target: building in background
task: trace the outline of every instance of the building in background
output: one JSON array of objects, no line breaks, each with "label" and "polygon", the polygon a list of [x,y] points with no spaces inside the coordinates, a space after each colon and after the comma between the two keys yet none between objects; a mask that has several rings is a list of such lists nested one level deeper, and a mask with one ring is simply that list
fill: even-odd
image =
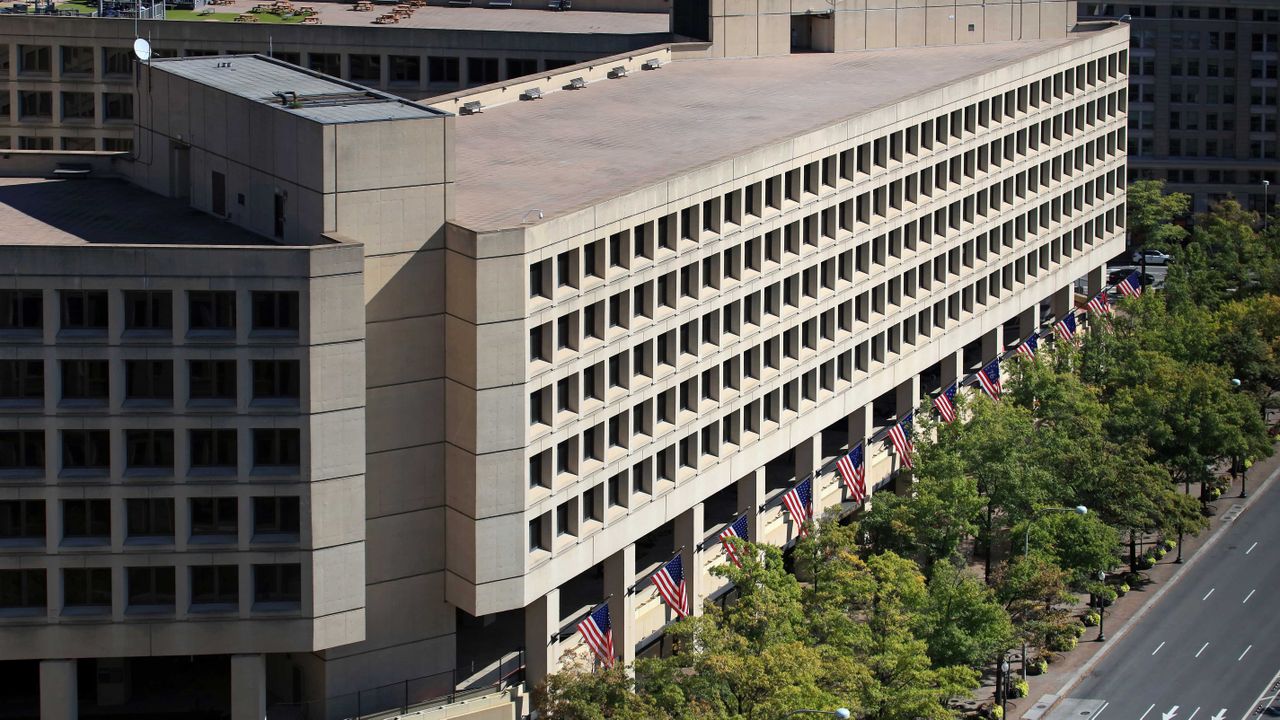
[{"label": "building in background", "polygon": [[[1079,3],[1081,20],[1126,16],[1131,26],[1130,83],[1130,178],[1166,180],[1169,189],[1192,195],[1194,211],[1202,211],[1215,202],[1231,196],[1255,211],[1263,211],[1264,194],[1274,203],[1280,175],[1280,7],[1270,0],[1235,0],[1215,3],[1192,0],[1153,0],[1140,5],[1128,3]],[[1264,182],[1272,186],[1264,192]]]},{"label": "building in background", "polygon": [[[584,648],[573,624],[608,596],[619,655],[663,652],[663,627],[673,619],[648,582],[650,573],[680,551],[694,613],[731,590],[707,571],[722,559],[717,532],[745,511],[751,539],[786,545],[797,531],[780,506],[785,490],[865,439],[871,489],[894,489],[898,466],[883,433],[920,400],[1071,307],[1075,279],[1100,289],[1106,260],[1123,249],[1128,40],[1123,24],[1072,25],[1069,2],[949,8],[710,14],[696,41],[657,45],[601,65],[580,65],[414,103],[258,55],[160,59],[140,67],[134,148],[128,155],[7,152],[0,163],[0,251],[6,267],[0,409],[0,660],[6,669],[5,705],[60,720],[83,710],[207,712],[235,717],[349,717],[447,696],[456,687],[489,687],[515,666],[532,683]],[[816,508],[858,508],[832,473],[817,473]]]}]

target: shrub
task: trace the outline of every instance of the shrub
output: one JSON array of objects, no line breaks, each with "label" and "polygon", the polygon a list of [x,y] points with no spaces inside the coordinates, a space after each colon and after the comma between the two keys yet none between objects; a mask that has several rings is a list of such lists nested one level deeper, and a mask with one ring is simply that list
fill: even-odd
[{"label": "shrub", "polygon": [[1177,544],[1176,540],[1170,539],[1166,539],[1163,541],[1163,545],[1166,551],[1171,551],[1176,548]]},{"label": "shrub", "polygon": [[1140,569],[1149,569],[1153,567],[1155,563],[1154,559],[1148,555],[1144,555],[1140,557],[1139,556],[1137,564]]},{"label": "shrub", "polygon": [[994,720],[1003,720],[1003,708],[999,705],[993,705],[990,711],[990,717]]},{"label": "shrub", "polygon": [[1034,674],[1038,675],[1047,672],[1049,664],[1048,659],[1043,657],[1039,657],[1029,667],[1029,671],[1034,671]]},{"label": "shrub", "polygon": [[1162,547],[1164,546],[1160,546],[1153,550],[1154,557],[1158,559],[1162,558],[1166,555],[1167,551]]},{"label": "shrub", "polygon": [[1130,586],[1127,583],[1123,583],[1116,587],[1116,591],[1118,596],[1122,596],[1126,594],[1131,590]]},{"label": "shrub", "polygon": [[1209,495],[1209,500],[1216,500],[1220,498],[1222,494],[1222,489],[1215,487],[1210,490]]},{"label": "shrub", "polygon": [[1094,627],[1098,624],[1100,617],[1098,612],[1094,611],[1090,611],[1083,616],[1082,621],[1085,627]]},{"label": "shrub", "polygon": [[1019,698],[1026,697],[1029,691],[1028,681],[1018,678],[1011,685],[1009,694],[1011,698]]}]

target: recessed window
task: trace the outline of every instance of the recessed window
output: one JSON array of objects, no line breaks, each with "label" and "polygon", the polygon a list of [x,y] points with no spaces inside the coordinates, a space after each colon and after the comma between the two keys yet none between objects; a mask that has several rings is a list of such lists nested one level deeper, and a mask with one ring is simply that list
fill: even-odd
[{"label": "recessed window", "polygon": [[194,609],[234,609],[239,603],[239,568],[235,565],[191,566],[191,603]]},{"label": "recessed window", "polygon": [[300,363],[296,360],[270,360],[266,361],[253,361],[253,396],[255,400],[284,400],[295,401],[299,398],[300,378]]},{"label": "recessed window", "polygon": [[189,438],[191,467],[195,470],[207,471],[234,472],[238,464],[237,441],[237,431],[233,429],[190,430]]},{"label": "recessed window", "polygon": [[349,54],[349,66],[350,70],[349,77],[353,81],[377,85],[381,83],[381,55],[373,54],[353,54]]},{"label": "recessed window", "polygon": [[103,48],[103,74],[109,76],[117,76],[132,75],[134,55],[130,48]]},{"label": "recessed window", "polygon": [[127,567],[127,601],[130,609],[171,610],[175,604],[175,569],[170,566]]},{"label": "recessed window", "polygon": [[174,536],[174,500],[170,498],[145,498],[143,499],[128,499],[126,504],[127,516],[127,535],[130,540],[161,540],[172,543]]},{"label": "recessed window", "polygon": [[236,297],[234,291],[190,291],[188,297],[189,329],[195,334],[220,333],[234,333],[236,325]]},{"label": "recessed window", "polygon": [[104,115],[106,120],[128,121],[134,118],[134,97],[132,93],[113,93],[109,92],[103,94],[103,101]]},{"label": "recessed window", "polygon": [[95,116],[95,99],[93,93],[81,92],[60,92],[62,116],[62,120],[81,120],[92,121]]},{"label": "recessed window", "polygon": [[105,499],[74,499],[62,501],[63,521],[63,538],[68,539],[89,539],[109,542],[111,532],[110,501]]},{"label": "recessed window", "polygon": [[47,605],[47,592],[46,569],[25,569],[0,570],[0,609],[11,610],[44,610]]},{"label": "recessed window", "polygon": [[40,360],[0,360],[0,401],[12,403],[39,405],[44,398],[44,363]]},{"label": "recessed window", "polygon": [[234,541],[238,532],[238,502],[236,497],[219,497],[215,498],[190,498],[191,535],[193,540],[217,538],[222,538]]},{"label": "recessed window", "polygon": [[61,310],[61,330],[105,333],[108,326],[108,296],[106,291],[65,290],[60,292]]},{"label": "recessed window", "polygon": [[300,433],[299,429],[283,428],[253,429],[253,455],[255,468],[297,468],[300,463]]},{"label": "recessed window", "polygon": [[45,502],[41,500],[2,500],[0,504],[0,542],[15,542],[44,545],[46,530]]},{"label": "recessed window", "polygon": [[105,403],[109,398],[108,360],[63,360],[61,364],[62,368],[62,399],[73,401],[88,401]]},{"label": "recessed window", "polygon": [[194,360],[189,362],[189,395],[192,400],[234,403],[237,397],[236,360]]},{"label": "recessed window", "polygon": [[125,311],[125,327],[127,331],[140,331],[168,335],[172,328],[172,299],[170,291],[130,291],[124,293]]},{"label": "recessed window", "polygon": [[253,292],[252,300],[253,331],[260,332],[296,334],[299,326],[299,300],[297,292]]},{"label": "recessed window", "polygon": [[297,564],[265,564],[253,566],[254,582],[254,603],[297,605],[301,600],[301,567]]},{"label": "recessed window", "polygon": [[51,48],[47,46],[20,45],[18,49],[19,69],[20,73],[33,73],[48,74],[51,69]]},{"label": "recessed window", "polygon": [[253,497],[253,528],[255,541],[288,540],[297,540],[300,530],[300,499],[294,496]]},{"label": "recessed window", "polygon": [[128,470],[145,470],[172,473],[174,464],[174,439],[172,430],[126,430],[126,466]]},{"label": "recessed window", "polygon": [[61,46],[61,70],[63,75],[92,75],[94,70],[94,48],[87,46]]},{"label": "recessed window", "polygon": [[64,471],[90,471],[96,473],[107,473],[110,468],[110,451],[109,430],[62,430],[62,455]]},{"label": "recessed window", "polygon": [[126,401],[142,401],[158,402],[168,405],[173,401],[173,363],[169,360],[126,360],[125,365],[126,391]]},{"label": "recessed window", "polygon": [[64,607],[74,609],[107,611],[111,606],[111,568],[65,568],[63,572],[63,583]]},{"label": "recessed window", "polygon": [[43,431],[0,431],[0,471],[38,473],[43,471],[45,460],[45,435]]},{"label": "recessed window", "polygon": [[37,332],[43,327],[43,297],[40,290],[0,290],[0,332]]}]

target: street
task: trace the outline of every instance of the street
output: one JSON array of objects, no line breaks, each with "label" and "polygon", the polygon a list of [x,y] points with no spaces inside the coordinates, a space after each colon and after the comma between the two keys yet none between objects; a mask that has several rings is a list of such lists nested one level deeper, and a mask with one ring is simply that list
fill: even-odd
[{"label": "street", "polygon": [[[1275,704],[1280,676],[1280,615],[1275,608],[1280,591],[1280,493],[1271,488],[1275,481],[1266,485],[1267,491],[1233,522],[1178,583],[1167,592],[1051,712],[1048,720],[1247,720]],[[1220,513],[1231,512],[1236,499],[1224,498],[1218,504]],[[1094,642],[1097,636],[1096,628],[1089,630],[1081,642]]]}]

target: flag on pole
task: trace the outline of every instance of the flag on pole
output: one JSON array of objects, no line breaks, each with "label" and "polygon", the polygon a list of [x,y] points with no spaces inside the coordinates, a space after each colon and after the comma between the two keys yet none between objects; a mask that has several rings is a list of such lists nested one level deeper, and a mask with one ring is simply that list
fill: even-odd
[{"label": "flag on pole", "polygon": [[913,467],[912,457],[914,446],[910,438],[913,419],[913,412],[908,412],[899,423],[890,428],[888,435],[898,456],[901,466],[909,468]]},{"label": "flag on pole", "polygon": [[1029,360],[1033,359],[1038,348],[1039,337],[1038,334],[1033,332],[1031,335],[1018,345],[1016,349],[1019,354]]},{"label": "flag on pole", "polygon": [[978,379],[984,391],[994,400],[999,401],[1002,389],[1000,378],[999,358],[998,357],[982,368],[978,375]]},{"label": "flag on pole", "polygon": [[933,401],[934,406],[944,421],[948,424],[954,422],[956,418],[956,411],[954,403],[954,399],[958,390],[958,382],[954,382],[939,394]]},{"label": "flag on pole", "polygon": [[1074,311],[1072,311],[1054,325],[1054,332],[1062,339],[1068,341],[1074,341],[1077,327]]},{"label": "flag on pole", "polygon": [[749,542],[749,532],[748,517],[744,514],[741,515],[723,530],[720,532],[719,537],[724,547],[727,556],[736,566],[741,567],[741,561],[729,539],[736,537]]},{"label": "flag on pole", "polygon": [[783,502],[793,521],[799,529],[799,536],[803,537],[807,534],[805,523],[812,518],[812,478],[808,478],[794,486],[783,496]]},{"label": "flag on pole", "polygon": [[652,576],[652,580],[662,598],[680,618],[689,616],[689,603],[681,556],[678,552],[669,562],[665,564]]},{"label": "flag on pole", "polygon": [[864,442],[859,442],[849,453],[837,461],[836,468],[844,483],[856,502],[862,502],[866,496],[866,491],[864,465]]},{"label": "flag on pole", "polygon": [[1101,315],[1111,315],[1111,308],[1108,295],[1104,290],[1088,301],[1087,306],[1089,311]]},{"label": "flag on pole", "polygon": [[1132,298],[1140,296],[1142,292],[1141,278],[1138,270],[1135,270],[1117,285],[1118,290],[1123,296]]},{"label": "flag on pole", "polygon": [[613,640],[609,610],[607,602],[600,605],[590,613],[578,624],[577,628],[587,645],[606,668],[612,667],[615,661],[614,655]]}]

